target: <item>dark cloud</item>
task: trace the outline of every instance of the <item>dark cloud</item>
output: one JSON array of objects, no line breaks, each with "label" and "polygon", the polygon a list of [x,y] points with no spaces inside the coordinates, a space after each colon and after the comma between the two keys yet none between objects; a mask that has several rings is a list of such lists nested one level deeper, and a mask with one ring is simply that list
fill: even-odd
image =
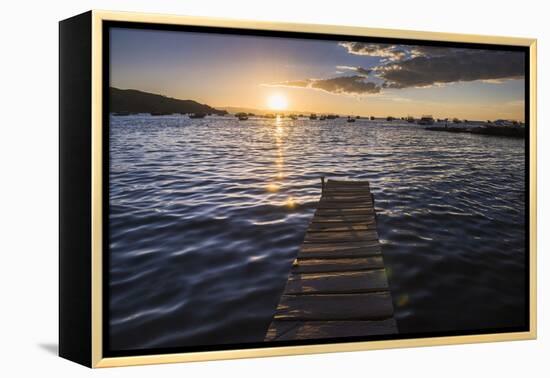
[{"label": "dark cloud", "polygon": [[386,44],[365,43],[359,42],[340,42],[339,45],[344,47],[347,49],[348,53],[356,55],[373,56],[386,58],[393,61],[400,60],[407,56],[407,52],[402,47],[402,46]]},{"label": "dark cloud", "polygon": [[412,58],[421,56],[430,57],[434,57],[454,55],[461,52],[467,52],[470,50],[445,47],[431,46],[422,46],[419,45],[415,46],[408,46],[407,50]]},{"label": "dark cloud", "polygon": [[311,88],[320,89],[328,92],[335,93],[355,94],[356,95],[368,93],[379,93],[381,88],[374,83],[366,81],[364,76],[355,75],[353,76],[345,76],[327,79],[315,80],[311,83]]},{"label": "dark cloud", "polygon": [[523,53],[515,52],[502,52],[498,51],[454,49],[445,55],[428,56],[428,55],[417,56],[410,59],[383,65],[374,68],[378,75],[385,83],[384,87],[393,88],[424,87],[440,83],[463,82],[481,80],[497,80],[517,78],[524,76],[525,69]]},{"label": "dark cloud", "polygon": [[380,87],[375,83],[367,81],[365,77],[360,75],[354,75],[352,76],[344,76],[326,79],[311,79],[271,84],[273,86],[298,87],[322,90],[330,93],[356,95],[380,93]]},{"label": "dark cloud", "polygon": [[337,69],[354,71],[359,75],[367,77],[372,71],[371,69],[366,69],[362,67],[346,66],[337,66]]},{"label": "dark cloud", "polygon": [[398,89],[416,87],[426,87],[434,85],[460,82],[483,81],[495,83],[499,83],[505,80],[524,77],[525,73],[524,53],[519,52],[425,46],[394,45],[386,44],[371,44],[356,42],[341,42],[340,45],[345,47],[350,54],[383,57],[378,65],[368,69],[358,66],[337,66],[339,70],[353,71],[354,75],[345,76],[323,79],[309,79],[273,84],[277,86],[299,87],[317,89],[332,93],[358,95],[379,93],[383,89],[389,88]]},{"label": "dark cloud", "polygon": [[362,75],[367,76],[372,72],[372,70],[363,68],[361,67],[357,67],[356,70],[357,73]]}]

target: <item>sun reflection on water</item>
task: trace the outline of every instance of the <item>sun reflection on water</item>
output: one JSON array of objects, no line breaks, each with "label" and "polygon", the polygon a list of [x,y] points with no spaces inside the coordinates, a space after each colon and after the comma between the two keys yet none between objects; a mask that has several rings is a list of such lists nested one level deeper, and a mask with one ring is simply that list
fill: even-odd
[{"label": "sun reflection on water", "polygon": [[[274,164],[275,168],[275,172],[273,180],[274,182],[269,183],[266,188],[269,193],[274,193],[279,192],[284,185],[282,182],[285,177],[285,155],[284,142],[285,130],[283,118],[279,114],[274,120],[274,132],[273,134],[275,142],[276,150]],[[290,209],[294,209],[296,206],[296,201],[293,196],[288,196],[283,201],[284,206]]]}]

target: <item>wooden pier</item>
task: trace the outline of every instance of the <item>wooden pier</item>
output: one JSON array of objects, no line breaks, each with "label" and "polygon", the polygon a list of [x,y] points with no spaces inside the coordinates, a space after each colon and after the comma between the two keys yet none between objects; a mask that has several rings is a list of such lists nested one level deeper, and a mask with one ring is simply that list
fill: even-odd
[{"label": "wooden pier", "polygon": [[322,194],[316,211],[312,219],[297,257],[293,264],[283,293],[264,341],[280,341],[394,334],[398,332],[393,313],[393,306],[377,232],[373,198],[367,181],[326,181],[322,178]]}]

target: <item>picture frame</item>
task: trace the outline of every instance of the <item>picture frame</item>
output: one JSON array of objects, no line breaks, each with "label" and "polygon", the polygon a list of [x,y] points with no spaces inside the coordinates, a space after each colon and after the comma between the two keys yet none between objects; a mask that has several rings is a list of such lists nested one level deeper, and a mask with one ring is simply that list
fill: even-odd
[{"label": "picture frame", "polygon": [[[103,11],[93,10],[60,22],[59,44],[60,96],[59,101],[60,207],[59,264],[59,356],[92,368],[180,362],[354,351],[393,348],[536,339],[536,306],[536,137],[536,39],[381,29],[344,26],[279,23],[182,16]],[[108,349],[110,315],[106,309],[108,305],[110,265],[107,255],[111,241],[106,228],[109,222],[109,121],[109,83],[106,79],[111,72],[109,28],[115,27],[187,33],[212,33],[218,35],[249,36],[266,38],[299,39],[330,41],[376,41],[380,43],[427,44],[439,47],[505,50],[514,49],[525,54],[525,185],[525,255],[526,289],[524,297],[527,323],[522,327],[490,332],[459,330],[426,335],[415,333],[394,336],[378,335],[361,339],[336,338],[281,341],[273,343],[231,343],[223,345],[204,344],[198,347],[165,347],[153,348],[154,353],[140,352],[141,348],[114,351]],[[342,188],[343,184],[329,176],[327,183],[323,177],[323,188],[337,196],[357,189]]]}]

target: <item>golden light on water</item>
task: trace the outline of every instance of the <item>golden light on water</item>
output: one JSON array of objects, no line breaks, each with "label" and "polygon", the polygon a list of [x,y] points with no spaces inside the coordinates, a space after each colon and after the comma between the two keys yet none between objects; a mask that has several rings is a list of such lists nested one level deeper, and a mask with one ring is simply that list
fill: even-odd
[{"label": "golden light on water", "polygon": [[396,303],[397,307],[403,307],[409,304],[410,299],[408,295],[409,294],[403,294],[399,296]]},{"label": "golden light on water", "polygon": [[279,190],[279,186],[273,183],[271,183],[267,185],[266,190],[269,192],[274,193],[278,191]]},{"label": "golden light on water", "polygon": [[288,197],[285,203],[285,204],[288,208],[292,209],[296,206],[296,202],[293,197]]},{"label": "golden light on water", "polygon": [[[296,208],[298,204],[296,200],[293,196],[288,195],[284,189],[284,185],[282,181],[285,177],[285,148],[284,144],[285,140],[285,135],[287,131],[284,125],[283,117],[278,114],[274,121],[273,135],[276,147],[277,147],[274,158],[274,166],[275,170],[274,181],[278,183],[270,182],[265,189],[270,193],[278,193],[277,196],[279,198],[287,196],[283,201],[283,205],[287,208],[292,210]],[[277,95],[272,95],[269,99],[268,103],[271,109],[281,110],[288,105],[286,97]]]},{"label": "golden light on water", "polygon": [[287,97],[282,94],[278,93],[275,93],[270,95],[267,100],[267,104],[270,109],[275,110],[286,110],[288,107],[288,101]]}]

